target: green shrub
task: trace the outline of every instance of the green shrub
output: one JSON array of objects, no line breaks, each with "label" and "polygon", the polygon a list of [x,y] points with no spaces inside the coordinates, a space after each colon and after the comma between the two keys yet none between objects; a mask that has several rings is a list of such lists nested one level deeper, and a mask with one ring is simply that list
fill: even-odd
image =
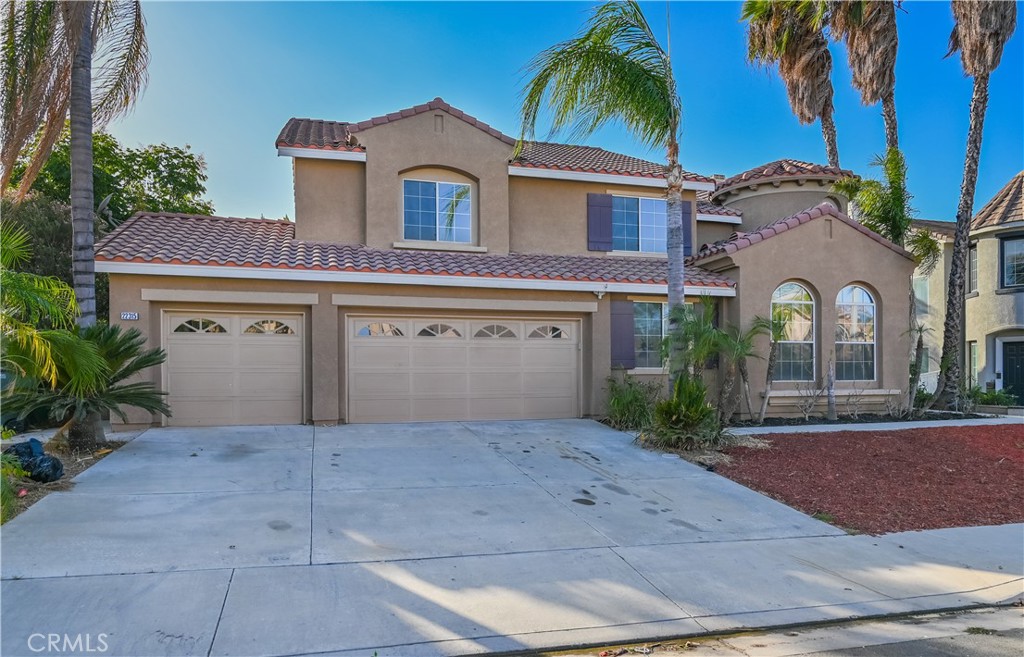
[{"label": "green shrub", "polygon": [[607,379],[608,394],[607,409],[607,420],[609,425],[619,430],[641,430],[650,426],[653,420],[653,407],[659,396],[661,385],[660,381],[643,382],[625,373],[620,381],[614,374]]},{"label": "green shrub", "polygon": [[675,381],[672,397],[655,403],[653,423],[649,431],[641,435],[640,441],[657,448],[689,450],[698,449],[712,449],[720,447],[724,444],[726,435],[719,421],[716,409],[707,402],[707,387],[701,379],[683,374]]},{"label": "green shrub", "polygon": [[1006,406],[1017,406],[1019,403],[1015,396],[1004,390],[984,390],[979,387],[975,387],[970,390],[969,395],[971,400],[977,405]]},{"label": "green shrub", "polygon": [[914,398],[914,408],[919,409],[924,408],[931,400],[934,394],[930,393],[923,385],[917,388]]},{"label": "green shrub", "polygon": [[5,521],[9,516],[17,496],[14,479],[17,477],[26,476],[26,473],[21,469],[19,459],[12,454],[4,454],[0,456],[0,522]]}]

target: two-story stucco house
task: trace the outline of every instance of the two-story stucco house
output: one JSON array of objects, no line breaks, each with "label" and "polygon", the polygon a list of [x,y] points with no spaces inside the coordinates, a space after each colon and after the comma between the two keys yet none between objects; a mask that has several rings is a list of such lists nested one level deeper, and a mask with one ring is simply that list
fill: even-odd
[{"label": "two-story stucco house", "polygon": [[[278,155],[294,160],[295,222],[140,213],[97,244],[97,270],[110,273],[112,321],[138,328],[168,352],[167,363],[151,376],[169,395],[173,424],[319,423],[582,417],[603,415],[607,379],[616,367],[644,376],[664,376],[659,348],[666,326],[665,169],[659,164],[587,146],[531,142],[514,158],[514,139],[436,98],[428,103],[358,123],[291,119],[277,138]],[[684,181],[688,300],[707,295],[718,302],[720,321],[743,325],[779,306],[792,312],[770,408],[772,413],[792,412],[794,396],[835,364],[839,386],[880,401],[906,387],[909,345],[906,329],[912,261],[908,254],[843,215],[845,200],[830,194],[831,183],[849,172],[782,159],[725,180],[689,173]],[[766,366],[753,362],[754,395],[761,394]],[[136,412],[132,421],[147,425],[155,418]]]},{"label": "two-story stucco house", "polygon": [[[966,377],[969,385],[989,390],[1007,390],[1024,405],[1024,188],[1024,171],[1008,182],[972,219],[966,283],[964,353]],[[943,245],[943,258],[931,274],[914,276],[918,318],[930,329],[925,335],[929,375],[924,378],[925,385],[932,391],[936,385],[945,314],[946,284],[952,257],[952,244],[955,227],[953,222],[917,221],[914,226],[932,233]]]}]

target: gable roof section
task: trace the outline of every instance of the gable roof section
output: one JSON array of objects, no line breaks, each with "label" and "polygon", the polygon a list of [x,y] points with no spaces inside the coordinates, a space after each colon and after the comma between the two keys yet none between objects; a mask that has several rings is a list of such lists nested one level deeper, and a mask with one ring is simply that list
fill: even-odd
[{"label": "gable roof section", "polygon": [[730,189],[743,186],[783,180],[806,178],[837,180],[855,175],[852,171],[826,165],[815,164],[792,159],[780,159],[753,168],[725,179],[717,183],[716,190],[712,195],[712,198]]},{"label": "gable roof section", "polygon": [[839,211],[829,203],[822,203],[814,207],[786,218],[781,219],[746,233],[736,232],[728,239],[705,245],[688,261],[696,263],[714,257],[728,255],[770,239],[775,236],[824,216],[828,216],[839,220],[882,245],[911,260],[915,259],[910,253],[863,226]]},{"label": "gable roof section", "polygon": [[[373,249],[358,245],[295,240],[293,223],[286,221],[230,218],[166,213],[156,214],[141,213],[134,216],[100,241],[96,247],[96,262],[215,266],[260,269],[379,273],[505,279],[658,285],[667,284],[667,261],[657,258],[643,258],[518,254],[500,255],[391,249]],[[697,268],[688,268],[687,286],[733,288],[732,280]]]},{"label": "gable roof section", "polygon": [[1004,225],[1024,220],[1024,170],[1012,178],[974,217],[971,224],[971,231]]},{"label": "gable roof section", "polygon": [[[514,145],[516,140],[481,121],[452,106],[438,96],[429,102],[355,123],[340,122],[301,118],[291,118],[280,132],[275,147],[312,148],[362,152],[354,135],[363,130],[432,111],[441,110],[481,130],[507,144]],[[329,140],[319,138],[320,135],[330,136]]]},{"label": "gable roof section", "polygon": [[705,214],[729,217],[742,217],[742,212],[738,210],[710,202],[711,193],[703,190],[696,191],[697,203],[697,210],[698,214]]},{"label": "gable roof section", "polygon": [[944,221],[916,219],[912,221],[912,226],[917,229],[927,231],[942,237],[953,237],[956,229],[956,223],[952,221]]}]

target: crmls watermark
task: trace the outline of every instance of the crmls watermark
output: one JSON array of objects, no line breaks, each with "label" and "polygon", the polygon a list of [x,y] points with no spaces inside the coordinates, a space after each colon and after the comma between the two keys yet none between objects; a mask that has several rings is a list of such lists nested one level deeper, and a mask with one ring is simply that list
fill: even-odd
[{"label": "crmls watermark", "polygon": [[104,633],[93,635],[87,633],[83,634],[33,633],[28,637],[27,644],[28,648],[34,653],[104,653],[109,649],[106,640],[108,635]]}]

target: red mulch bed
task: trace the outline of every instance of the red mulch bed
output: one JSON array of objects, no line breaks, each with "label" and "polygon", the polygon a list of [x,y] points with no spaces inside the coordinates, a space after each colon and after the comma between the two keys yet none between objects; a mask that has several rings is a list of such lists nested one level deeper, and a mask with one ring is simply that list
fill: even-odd
[{"label": "red mulch bed", "polygon": [[829,514],[837,526],[870,534],[951,527],[989,525],[1024,522],[1024,425],[998,425],[992,426],[925,428],[894,431],[853,431],[765,436],[771,444],[769,449],[734,448],[727,451],[734,463],[717,466],[716,472],[809,514]]}]

